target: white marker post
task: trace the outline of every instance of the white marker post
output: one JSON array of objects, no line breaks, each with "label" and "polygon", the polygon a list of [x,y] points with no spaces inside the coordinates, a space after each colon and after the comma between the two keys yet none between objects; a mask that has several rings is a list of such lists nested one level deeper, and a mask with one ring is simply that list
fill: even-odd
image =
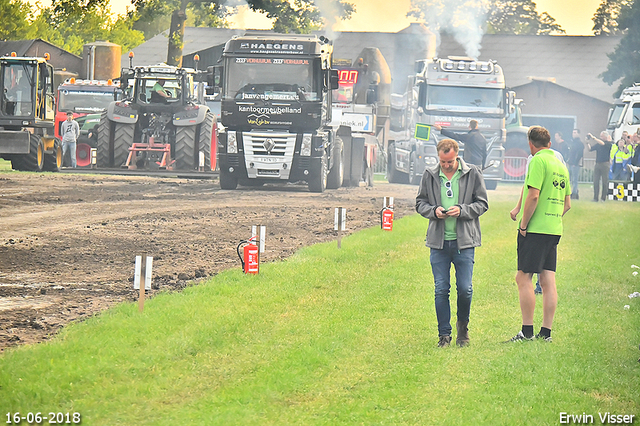
[{"label": "white marker post", "polygon": [[342,231],[346,231],[346,209],[342,207],[338,207],[335,209],[334,222],[334,228],[338,233],[338,239],[337,244],[339,250],[341,246]]},{"label": "white marker post", "polygon": [[[261,255],[264,253],[265,249],[266,230],[266,226],[262,225],[253,225],[252,228],[252,232],[251,236],[256,239],[259,243],[259,254]],[[259,229],[259,236],[258,233],[258,227]]]},{"label": "white marker post", "polygon": [[143,264],[142,260],[144,256],[136,256],[134,278],[134,289],[139,289],[139,312],[142,312],[144,308],[145,290],[151,290],[153,256],[146,256],[146,262]]}]

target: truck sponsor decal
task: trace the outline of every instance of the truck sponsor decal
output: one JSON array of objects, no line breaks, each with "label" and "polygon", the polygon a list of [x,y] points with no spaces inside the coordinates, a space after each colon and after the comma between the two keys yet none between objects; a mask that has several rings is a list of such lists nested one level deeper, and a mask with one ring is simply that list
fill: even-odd
[{"label": "truck sponsor decal", "polygon": [[369,132],[373,132],[373,116],[368,114],[360,114],[356,113],[342,112],[342,115],[340,119],[340,125],[351,127],[352,131]]},{"label": "truck sponsor decal", "polygon": [[294,93],[246,93],[242,92],[242,100],[277,100],[292,101],[296,101],[300,100],[299,95]]}]

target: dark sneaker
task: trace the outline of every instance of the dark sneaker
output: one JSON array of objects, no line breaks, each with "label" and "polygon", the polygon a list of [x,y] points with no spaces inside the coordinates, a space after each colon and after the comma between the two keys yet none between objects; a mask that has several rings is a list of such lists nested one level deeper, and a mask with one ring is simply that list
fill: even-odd
[{"label": "dark sneaker", "polygon": [[439,336],[438,348],[439,347],[441,348],[450,346],[451,340],[452,340],[451,336]]},{"label": "dark sneaker", "polygon": [[522,331],[519,331],[517,335],[510,339],[502,343],[518,342],[525,341],[532,341],[533,339],[533,337],[528,338],[523,335]]},{"label": "dark sneaker", "polygon": [[547,342],[552,342],[552,340],[551,336],[544,336],[539,333],[535,335],[535,339],[537,340],[541,340]]},{"label": "dark sneaker", "polygon": [[538,285],[534,290],[534,294],[542,294],[542,290],[540,286]]}]

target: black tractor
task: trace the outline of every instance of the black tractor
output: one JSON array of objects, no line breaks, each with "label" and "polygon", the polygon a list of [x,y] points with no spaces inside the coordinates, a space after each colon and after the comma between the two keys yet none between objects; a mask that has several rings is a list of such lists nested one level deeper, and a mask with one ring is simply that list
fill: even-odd
[{"label": "black tractor", "polygon": [[215,161],[212,157],[212,143],[215,139],[216,118],[204,101],[204,83],[207,73],[160,64],[155,66],[124,69],[120,79],[121,87],[125,94],[124,99],[111,103],[101,117],[97,132],[97,168],[139,168],[196,171],[210,171]]}]

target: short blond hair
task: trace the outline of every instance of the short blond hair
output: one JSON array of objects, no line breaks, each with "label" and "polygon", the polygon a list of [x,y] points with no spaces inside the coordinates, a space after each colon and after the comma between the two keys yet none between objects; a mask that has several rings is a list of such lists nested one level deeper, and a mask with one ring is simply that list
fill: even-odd
[{"label": "short blond hair", "polygon": [[455,140],[446,138],[448,139],[443,139],[438,142],[437,149],[438,152],[442,152],[446,154],[452,150],[453,149],[456,153],[456,155],[459,151],[459,146],[457,142]]}]

